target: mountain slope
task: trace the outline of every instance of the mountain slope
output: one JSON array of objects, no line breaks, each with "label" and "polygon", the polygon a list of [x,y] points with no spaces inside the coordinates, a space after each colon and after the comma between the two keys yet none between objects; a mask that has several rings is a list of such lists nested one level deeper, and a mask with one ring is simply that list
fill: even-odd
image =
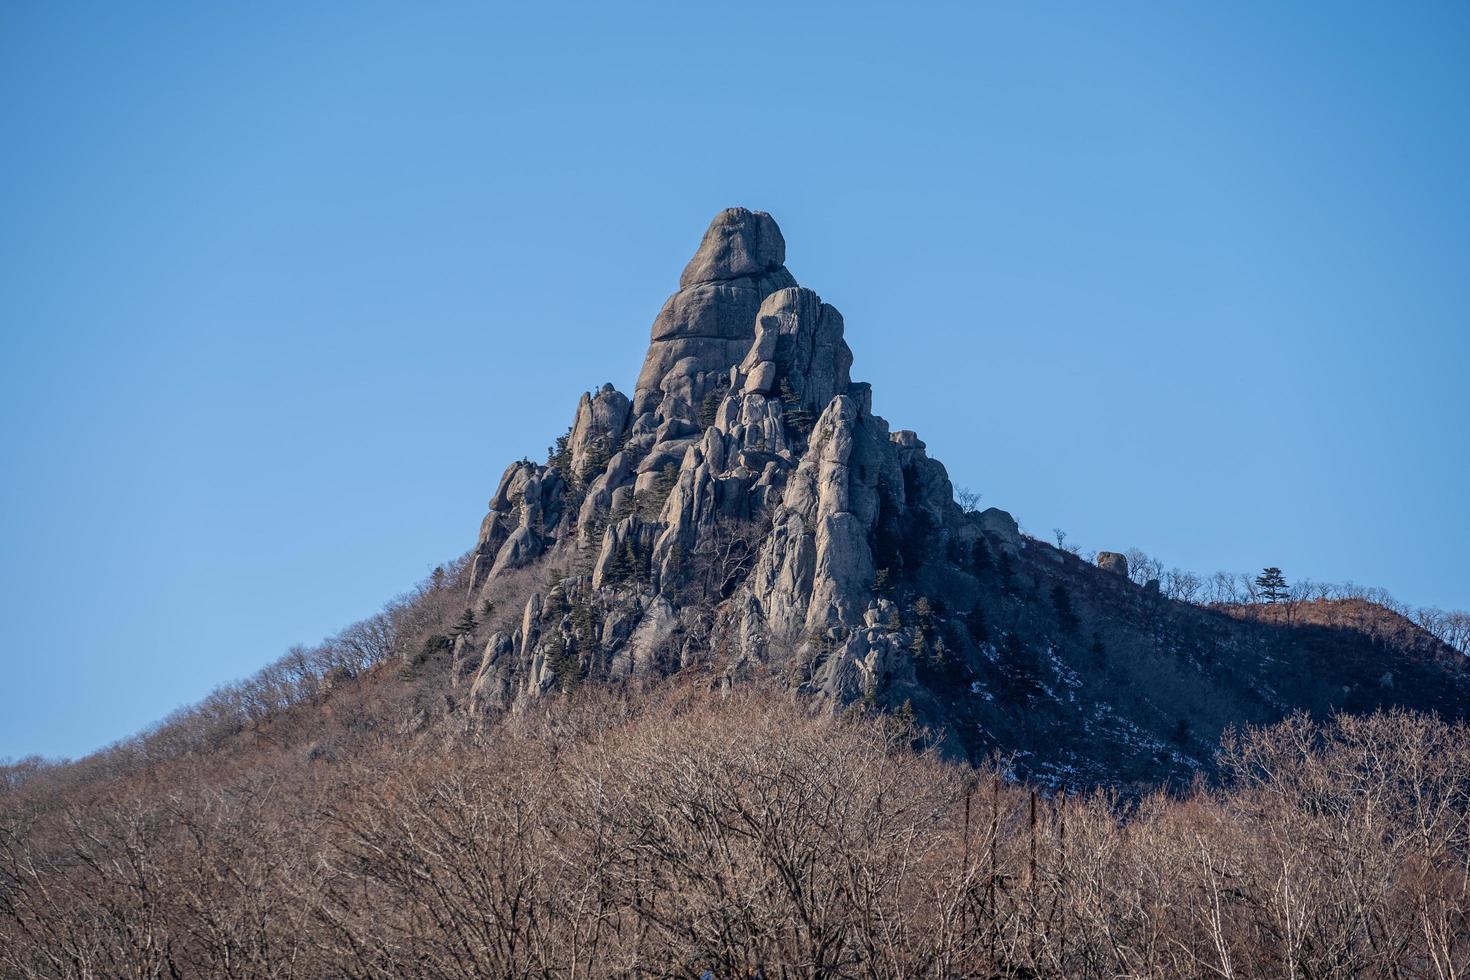
[{"label": "mountain slope", "polygon": [[1357,711],[1398,704],[1463,717],[1469,691],[1461,657],[1409,623],[1396,639],[1324,621],[1286,624],[1252,613],[1184,604],[1021,534],[1009,513],[961,509],[942,463],[928,456],[923,441],[872,413],[869,386],[853,380],[841,314],[786,270],[784,240],[771,216],[734,207],[716,216],[653,325],[648,351],[631,399],[609,384],[582,396],[572,425],[546,464],[519,461],[508,468],[490,503],[470,564],[467,603],[490,623],[440,643],[466,681],[469,709],[480,716],[521,709],[587,681],[643,681],[698,667],[724,686],[767,674],[834,710],[859,705],[913,713],[956,756],[1008,755],[1019,772],[1053,785],[1185,778],[1208,762],[1227,725],[1273,721],[1296,709]]},{"label": "mountain slope", "polygon": [[[1470,891],[1465,878],[1470,755],[1465,657],[1396,611],[1362,598],[1204,605],[1170,599],[1147,561],[1104,551],[1095,563],[1021,534],[1008,513],[961,508],[942,467],[913,432],[890,431],[852,371],[839,313],[792,278],[772,219],[737,209],[718,216],[654,327],[646,364],[631,398],[609,385],[585,395],[547,463],[514,462],[495,491],[475,548],[369,619],[286,657],[129,740],[75,763],[0,765],[0,975],[23,977],[644,977],[696,976],[1009,977],[1420,976],[1470,961]],[[1425,712],[1354,715],[1397,705]],[[1230,581],[1211,594],[1239,598]]]}]

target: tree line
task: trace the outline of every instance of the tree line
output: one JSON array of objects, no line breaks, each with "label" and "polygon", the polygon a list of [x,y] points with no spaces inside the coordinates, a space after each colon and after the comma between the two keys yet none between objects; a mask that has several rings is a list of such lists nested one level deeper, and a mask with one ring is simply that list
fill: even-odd
[{"label": "tree line", "polygon": [[410,591],[388,602],[381,611],[313,645],[293,645],[285,654],[244,679],[222,685],[196,703],[182,707],[147,728],[75,762],[58,763],[33,757],[0,768],[13,779],[30,772],[64,769],[71,781],[105,778],[121,770],[149,766],[187,754],[212,751],[225,745],[234,737],[297,706],[321,702],[331,688],[358,678],[381,666],[406,664],[431,638],[452,631],[452,623],[464,614],[468,555],[438,567]]},{"label": "tree line", "polygon": [[110,785],[101,795],[56,794],[36,779],[0,787],[0,975],[19,977],[820,977],[1460,977],[1470,968],[1470,730],[1411,713],[1286,723],[1228,736],[1220,748],[1224,785],[1128,798],[1102,793],[1044,796],[1009,779],[1004,758],[979,769],[948,764],[923,748],[923,736],[892,717],[814,715],[783,692],[752,687],[724,695],[672,684],[658,700],[597,691],[482,730],[440,729],[340,761],[219,773],[217,763],[190,759]]}]

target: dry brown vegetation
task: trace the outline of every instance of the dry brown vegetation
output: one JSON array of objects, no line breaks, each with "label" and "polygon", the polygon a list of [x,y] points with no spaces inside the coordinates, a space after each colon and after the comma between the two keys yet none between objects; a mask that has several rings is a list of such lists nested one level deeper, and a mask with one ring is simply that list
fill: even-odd
[{"label": "dry brown vegetation", "polygon": [[[1441,643],[1454,646],[1439,633],[1443,632],[1462,647],[1466,640],[1447,630],[1435,631],[1424,625],[1426,617],[1437,610],[1420,610],[1420,621],[1411,620],[1407,613],[1379,603],[1357,598],[1342,599],[1299,599],[1278,603],[1247,603],[1216,607],[1236,618],[1292,626],[1317,626],[1350,630],[1379,644],[1407,653],[1433,654]],[[1445,613],[1445,626],[1455,625],[1454,617],[1461,614]]]},{"label": "dry brown vegetation", "polygon": [[[1303,579],[1291,583],[1281,602],[1266,602],[1254,575],[1219,571],[1207,577],[1167,564],[1136,547],[1126,551],[1130,579],[1139,586],[1156,579],[1162,595],[1176,601],[1216,608],[1234,616],[1289,625],[1305,624],[1354,629],[1378,641],[1402,647],[1421,648],[1430,636],[1459,654],[1470,655],[1470,611],[1408,606],[1383,588]],[[1065,550],[1081,557],[1082,551],[1069,545]],[[1095,551],[1088,556],[1089,563],[1096,558]],[[1067,536],[1058,529],[1061,542]]]},{"label": "dry brown vegetation", "polygon": [[954,766],[914,747],[914,736],[889,717],[816,715],[783,693],[669,682],[657,699],[593,690],[475,731],[438,724],[411,738],[382,738],[338,761],[319,753],[296,765],[222,764],[214,754],[186,755],[107,778],[68,782],[60,772],[14,768],[0,787],[0,975],[19,977],[490,977],[716,976],[1457,977],[1470,967],[1470,730],[1413,714],[1344,717],[1320,726],[1300,718],[1230,739],[1222,749],[1225,786],[1123,801],[1106,795],[1042,798],[995,770]]}]

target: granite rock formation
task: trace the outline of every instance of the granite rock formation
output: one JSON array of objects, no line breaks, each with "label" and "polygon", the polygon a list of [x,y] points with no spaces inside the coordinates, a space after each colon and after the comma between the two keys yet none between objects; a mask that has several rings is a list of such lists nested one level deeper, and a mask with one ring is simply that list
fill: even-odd
[{"label": "granite rock formation", "polygon": [[609,385],[582,396],[571,428],[547,465],[521,461],[508,468],[493,498],[478,540],[472,584],[478,599],[490,596],[495,580],[539,560],[568,570],[571,587],[613,627],[583,637],[546,620],[567,601],[551,603],[538,591],[527,601],[519,630],[491,636],[473,687],[476,702],[501,708],[550,689],[543,646],[579,645],[583,672],[599,669],[613,678],[648,674],[656,663],[684,663],[699,655],[688,640],[713,630],[734,631],[724,669],[732,673],[780,657],[809,672],[809,689],[840,704],[868,695],[892,676],[911,684],[913,670],[894,666],[910,643],[890,601],[874,592],[875,580],[903,575],[902,537],[920,527],[931,546],[968,548],[988,534],[997,550],[1016,549],[1015,522],[999,510],[966,516],[957,505],[945,470],[912,431],[895,432],[871,410],[870,388],[849,378],[853,362],[840,312],[798,284],[785,267],[785,241],[770,215],[734,207],[716,216],[652,328],[648,352],[631,400]]},{"label": "granite rock formation", "polygon": [[[646,357],[630,398],[609,384],[581,395],[571,426],[544,462],[513,462],[493,494],[473,554],[469,602],[489,616],[468,701],[480,713],[520,710],[585,682],[646,684],[674,671],[700,667],[719,685],[763,674],[836,711],[857,704],[902,711],[939,733],[944,750],[969,755],[1020,751],[1016,765],[1043,782],[1189,776],[1226,723],[1278,717],[1288,704],[1385,696],[1380,663],[1304,691],[1288,691],[1271,666],[1294,639],[1211,615],[1131,583],[1125,556],[1103,551],[1094,566],[1022,534],[1012,515],[995,508],[977,512],[958,507],[946,469],[913,431],[895,430],[873,412],[869,385],[854,381],[842,315],[787,271],[785,241],[771,216],[735,207],[717,214],[653,324]],[[1408,667],[1395,665],[1401,691]],[[1245,706],[1229,716],[1214,705]]]}]

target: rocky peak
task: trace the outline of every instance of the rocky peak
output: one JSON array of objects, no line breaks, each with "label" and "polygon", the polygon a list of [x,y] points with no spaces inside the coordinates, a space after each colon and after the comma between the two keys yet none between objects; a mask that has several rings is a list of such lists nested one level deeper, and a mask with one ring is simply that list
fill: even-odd
[{"label": "rocky peak", "polygon": [[680,278],[680,288],[685,289],[701,283],[736,279],[774,272],[782,268],[785,260],[785,242],[780,230],[769,214],[736,207],[725,210],[715,217],[706,232],[696,253],[686,266]]},{"label": "rocky peak", "polygon": [[[567,680],[569,671],[621,680],[710,658],[732,675],[752,664],[782,664],[804,674],[807,687],[840,704],[884,689],[893,696],[914,686],[910,633],[881,585],[920,574],[933,555],[973,551],[975,542],[1006,522],[967,516],[955,505],[945,469],[909,430],[893,433],[872,411],[869,385],[854,382],[842,315],[812,290],[800,287],[784,266],[785,242],[770,215],[734,208],[717,215],[652,327],[648,352],[631,401],[610,385],[582,396],[571,428],[545,466],[524,461],[507,471],[482,530],[473,579],[477,597],[490,598],[499,576],[537,564],[562,577],[527,602],[519,628],[509,623],[487,645],[476,690],[485,705],[521,703]],[[995,534],[993,551],[1015,545]]]},{"label": "rocky peak", "polygon": [[756,315],[768,294],[797,284],[784,265],[785,245],[779,229],[769,215],[733,207],[716,216],[681,277],[679,290],[665,302],[652,327],[650,345],[633,394],[634,435],[645,439],[672,418],[696,424],[706,398],[727,383],[729,370],[741,361],[754,338]]},{"label": "rocky peak", "polygon": [[[760,792],[745,761],[753,745],[785,752],[778,729],[799,715],[769,713],[772,695],[804,711],[862,719],[863,740],[852,725],[810,730],[867,772],[879,750],[897,764],[886,795],[911,785],[910,743],[982,764],[994,822],[1003,778],[1066,794],[1107,784],[1094,815],[1104,820],[1183,791],[1185,830],[1218,820],[1217,793],[1197,778],[1273,759],[1240,754],[1237,733],[1281,720],[1288,774],[1309,791],[1299,830],[1334,829],[1314,816],[1322,781],[1297,764],[1306,718],[1337,716],[1340,739],[1323,761],[1360,784],[1363,726],[1348,716],[1389,708],[1392,731],[1413,736],[1415,763],[1445,755],[1440,734],[1470,725],[1470,652],[1453,632],[1455,615],[1407,608],[1352,586],[1252,603],[1249,577],[1219,573],[1205,581],[1135,551],[1084,553],[1022,533],[1013,517],[954,487],[920,434],[878,417],[869,385],[855,381],[841,314],[785,272],[779,233],[768,217],[737,210],[721,214],[655,328],[649,356],[655,384],[637,389],[642,412],[610,383],[568,396],[569,425],[541,460],[512,461],[494,487],[473,553],[456,558],[375,615],[310,648],[296,647],[273,665],[143,734],[75,764],[0,766],[0,815],[39,844],[18,858],[56,867],[62,896],[101,879],[70,873],[72,847],[52,830],[80,804],[98,812],[102,852],[132,846],[108,815],[119,801],[132,814],[139,785],[204,776],[208,798],[285,770],[285,787],[316,785],[329,806],[345,772],[354,797],[384,787],[419,815],[455,814],[452,794],[425,810],[417,799],[459,772],[487,791],[530,789],[532,806],[574,766],[593,779],[562,795],[532,849],[559,842],[558,824],[577,817],[607,774],[630,802],[651,783],[623,778],[622,768],[669,770],[668,740],[705,745],[744,738],[751,719],[709,708],[726,699],[764,726],[760,739],[739,744],[733,790]],[[1018,366],[987,356],[972,359],[966,391],[946,391],[977,474],[1026,461],[1001,456],[1007,409],[982,396],[997,374]],[[8,877],[0,889],[0,961],[41,966],[55,960],[41,944],[13,953],[10,932],[67,938],[69,932],[32,930]],[[364,918],[369,963],[405,977],[434,950],[434,935],[404,933],[402,973]],[[709,959],[701,949],[643,952],[614,942],[625,972],[670,972]],[[270,820],[265,846],[302,837],[295,804],[275,814],[246,800],[225,829]],[[462,757],[508,745],[517,769],[504,781],[491,769],[442,769],[434,757],[447,748]],[[974,782],[975,770],[932,771],[941,804]],[[522,424],[491,376],[491,424]],[[48,882],[28,872],[21,884],[61,923],[69,910],[37,890]],[[108,910],[153,925],[117,887],[107,887]],[[1049,856],[1067,858],[1057,819],[1081,810],[1048,811]],[[304,854],[306,899],[353,897],[314,890],[316,858]],[[764,916],[735,943],[755,949],[774,927]],[[376,890],[388,900],[423,882],[395,877]],[[938,883],[962,900],[972,866]],[[1269,779],[1238,798],[1252,806],[1277,794]],[[560,866],[599,858],[584,846],[554,857]],[[1092,491],[1085,473],[1060,486],[1079,500]],[[1023,786],[1005,790],[1010,822],[1027,796]],[[1436,866],[1430,853],[1410,867],[1413,886]],[[1005,957],[963,975],[1014,973]],[[400,763],[418,767],[404,780],[385,784],[381,777]],[[1428,789],[1466,789],[1465,768]],[[860,837],[828,835],[842,860]],[[766,770],[800,791],[800,769]],[[494,960],[478,976],[527,972]],[[844,963],[868,951],[838,937]],[[636,858],[641,841],[620,832],[617,843]],[[4,830],[0,869],[18,855]],[[598,888],[607,880],[599,864],[584,880]],[[1455,729],[1406,712],[1433,712]],[[84,921],[81,942],[102,935]],[[611,973],[591,960],[582,973]]]},{"label": "rocky peak", "polygon": [[[1221,725],[1218,703],[1235,703],[1249,722],[1289,705],[1325,708],[1411,689],[1453,700],[1464,687],[1440,684],[1443,674],[1377,653],[1362,661],[1303,654],[1273,628],[1229,624],[1216,612],[1166,600],[1156,579],[1135,590],[1123,554],[1101,552],[1095,566],[1027,538],[1004,510],[961,510],[944,466],[913,430],[895,429],[873,412],[870,387],[853,380],[842,315],[785,270],[782,234],[769,215],[735,208],[718,214],[654,324],[646,359],[631,400],[609,384],[581,396],[569,429],[542,464],[525,459],[509,466],[490,502],[473,557],[470,600],[492,621],[473,641],[484,648],[467,697],[475,712],[516,711],[585,681],[642,684],[693,665],[726,685],[752,673],[777,678],[832,709],[859,702],[904,712],[945,735],[947,749],[972,754],[1017,750],[1037,778],[1066,781],[1088,772],[1113,778],[1163,772],[1186,776],[1200,763],[1188,733]],[[1298,663],[1347,665],[1311,691],[1288,687],[1319,668],[1294,670],[1284,683],[1276,666],[1296,655]],[[456,676],[471,639],[455,639]],[[1378,680],[1392,666],[1393,688]]]}]

